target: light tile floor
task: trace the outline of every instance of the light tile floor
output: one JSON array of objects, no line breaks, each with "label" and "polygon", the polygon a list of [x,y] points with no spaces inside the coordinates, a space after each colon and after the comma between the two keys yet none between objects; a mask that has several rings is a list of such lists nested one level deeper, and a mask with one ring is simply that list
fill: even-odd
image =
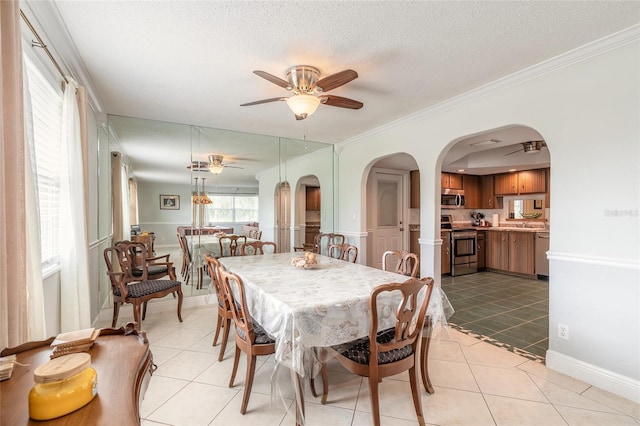
[{"label": "light tile floor", "polygon": [[[434,340],[430,352],[430,374],[436,393],[430,396],[421,387],[421,397],[427,425],[640,425],[640,405],[559,373],[547,369],[544,365],[451,329],[440,331]],[[214,305],[185,309],[183,313],[184,323],[179,323],[174,312],[155,312],[151,303],[142,328],[147,332],[157,369],[151,380],[141,408],[142,425],[291,425],[295,423],[293,399],[288,380],[278,380],[283,398],[271,403],[271,375],[274,366],[273,357],[258,358],[258,367],[246,415],[239,414],[244,380],[245,363],[242,359],[233,389],[227,386],[233,361],[234,343],[231,337],[224,360],[217,362],[219,346],[212,347],[216,312]],[[306,390],[306,425],[372,425],[367,380],[345,372],[337,363],[329,363],[329,400],[324,406]],[[382,381],[380,388],[380,401],[383,425],[418,425],[412,403],[407,372]],[[121,308],[120,325],[131,319],[131,307]],[[104,321],[100,326],[109,326],[111,321]]]}]

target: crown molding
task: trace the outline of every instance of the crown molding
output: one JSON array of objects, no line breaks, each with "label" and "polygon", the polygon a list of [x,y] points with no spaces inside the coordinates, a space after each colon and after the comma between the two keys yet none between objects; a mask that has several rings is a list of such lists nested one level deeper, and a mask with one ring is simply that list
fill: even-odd
[{"label": "crown molding", "polygon": [[58,10],[52,1],[24,1],[20,3],[21,9],[25,14],[40,36],[45,42],[49,50],[65,73],[70,76],[86,89],[90,106],[95,113],[98,125],[106,122],[107,114],[99,95],[91,78]]},{"label": "crown molding", "polygon": [[339,153],[346,147],[369,137],[399,126],[403,126],[418,121],[422,121],[430,117],[486,96],[521,84],[552,72],[583,61],[636,41],[640,40],[640,25],[635,25],[628,28],[589,43],[542,62],[526,68],[482,86],[446,100],[422,110],[345,140],[336,144],[336,149]]}]

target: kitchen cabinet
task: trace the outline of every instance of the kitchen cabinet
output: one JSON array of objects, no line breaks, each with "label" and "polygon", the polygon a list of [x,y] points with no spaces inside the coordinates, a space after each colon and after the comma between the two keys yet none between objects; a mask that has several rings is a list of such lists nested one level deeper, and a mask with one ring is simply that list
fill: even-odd
[{"label": "kitchen cabinet", "polygon": [[518,173],[506,173],[502,174],[498,174],[494,176],[494,191],[495,195],[505,195],[518,194]]},{"label": "kitchen cabinet", "polygon": [[535,253],[534,249],[535,239],[535,233],[529,232],[509,232],[509,272],[521,274],[532,275],[535,273],[534,265],[535,259]]},{"label": "kitchen cabinet", "polygon": [[477,231],[477,262],[478,270],[484,270],[486,267],[486,231]]},{"label": "kitchen cabinet", "polygon": [[459,189],[459,190],[463,189],[463,182],[462,175],[458,174],[442,172],[441,175],[441,187],[445,189]]},{"label": "kitchen cabinet", "polygon": [[480,208],[489,209],[500,208],[497,204],[494,189],[494,175],[484,175],[486,176],[481,176],[481,180],[480,184],[481,188],[481,204]]},{"label": "kitchen cabinet", "polygon": [[535,233],[531,232],[505,231],[486,231],[485,256],[485,267],[489,269],[523,275],[534,275],[535,271],[534,267],[535,261],[534,241]]},{"label": "kitchen cabinet", "polygon": [[316,235],[319,234],[319,225],[306,225],[305,230],[305,243],[308,244],[313,244],[315,239]]},{"label": "kitchen cabinet", "polygon": [[488,269],[492,269],[502,271],[507,271],[509,268],[509,236],[509,232],[495,231],[487,231],[485,253],[485,267]]},{"label": "kitchen cabinet", "polygon": [[520,194],[533,193],[542,193],[546,192],[546,173],[545,169],[538,169],[532,170],[522,171],[518,173],[518,190]]},{"label": "kitchen cabinet", "polygon": [[442,245],[441,250],[441,273],[442,275],[451,273],[451,239],[451,232],[446,230],[442,231],[441,232]]},{"label": "kitchen cabinet", "polygon": [[320,211],[320,187],[312,187],[306,186],[306,211]]},{"label": "kitchen cabinet", "polygon": [[519,172],[499,174],[494,176],[494,189],[495,195],[512,195],[534,193],[546,193],[546,169],[538,169],[536,170],[528,170]]},{"label": "kitchen cabinet", "polygon": [[410,230],[410,242],[409,240],[410,246],[409,251],[417,255],[419,260],[420,254],[420,250],[419,239],[420,233],[419,229],[415,230]]},{"label": "kitchen cabinet", "polygon": [[420,208],[420,173],[418,170],[410,171],[410,208]]},{"label": "kitchen cabinet", "polygon": [[465,208],[472,209],[476,209],[481,208],[481,192],[480,177],[475,175],[464,175],[462,180],[463,182],[463,187],[465,195]]}]

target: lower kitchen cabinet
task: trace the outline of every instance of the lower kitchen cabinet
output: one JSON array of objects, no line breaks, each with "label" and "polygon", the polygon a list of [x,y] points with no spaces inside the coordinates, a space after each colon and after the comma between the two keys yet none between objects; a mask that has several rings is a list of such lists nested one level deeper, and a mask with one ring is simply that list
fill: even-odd
[{"label": "lower kitchen cabinet", "polygon": [[486,267],[486,231],[477,231],[477,258],[478,270],[484,270]]},{"label": "lower kitchen cabinet", "polygon": [[486,252],[485,265],[487,269],[491,269],[505,271],[509,270],[509,247],[508,232],[494,231],[487,231],[486,242]]},{"label": "lower kitchen cabinet", "polygon": [[451,231],[441,231],[442,246],[441,251],[441,273],[442,275],[451,273],[451,242],[450,237],[451,239]]},{"label": "lower kitchen cabinet", "polygon": [[509,232],[509,272],[521,274],[531,275],[535,274],[535,270],[534,266],[535,260],[535,252],[534,248],[535,240],[535,233],[527,232]]},{"label": "lower kitchen cabinet", "polygon": [[486,253],[485,264],[486,268],[498,271],[502,271],[524,275],[535,275],[535,253],[534,249],[535,237],[535,233],[529,232],[507,231],[487,231],[486,242]]}]

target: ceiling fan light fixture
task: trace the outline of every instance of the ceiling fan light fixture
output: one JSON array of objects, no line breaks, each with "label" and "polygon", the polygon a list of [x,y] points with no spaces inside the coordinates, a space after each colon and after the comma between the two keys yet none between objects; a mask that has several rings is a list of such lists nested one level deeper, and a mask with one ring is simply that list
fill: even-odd
[{"label": "ceiling fan light fixture", "polygon": [[316,96],[305,94],[300,94],[289,97],[287,100],[287,104],[293,113],[298,116],[307,117],[313,114],[316,110],[320,103],[320,99]]},{"label": "ceiling fan light fixture", "polygon": [[221,173],[224,170],[224,166],[220,164],[209,164],[208,169],[211,173],[217,175]]}]

